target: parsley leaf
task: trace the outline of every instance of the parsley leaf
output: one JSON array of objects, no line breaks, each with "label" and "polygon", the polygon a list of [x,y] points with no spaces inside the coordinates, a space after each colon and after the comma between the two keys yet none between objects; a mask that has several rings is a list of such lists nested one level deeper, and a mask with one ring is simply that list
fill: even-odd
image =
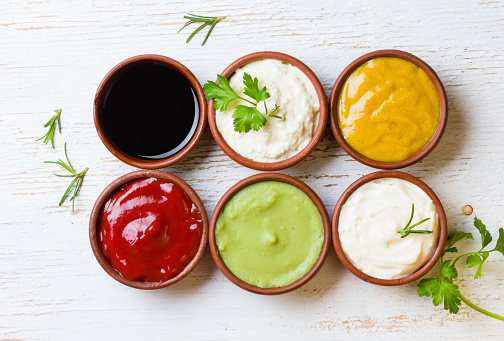
[{"label": "parsley leaf", "polygon": [[492,240],[492,237],[489,231],[487,231],[486,227],[475,215],[474,220],[474,225],[478,230],[480,232],[482,245],[482,249],[488,245]]},{"label": "parsley leaf", "polygon": [[425,296],[427,297],[432,296],[434,305],[437,306],[444,301],[444,309],[448,310],[452,313],[457,313],[461,304],[460,297],[459,287],[456,285],[447,281],[442,278],[430,278],[426,279],[422,279],[418,284],[417,292],[420,297]]},{"label": "parsley leaf", "polygon": [[489,256],[489,252],[482,252],[481,255],[477,254],[469,255],[466,260],[466,266],[470,268],[478,264],[478,268],[475,274],[474,279],[478,279],[481,276],[482,266],[484,262],[488,257]]},{"label": "parsley leaf", "polygon": [[208,81],[203,87],[207,98],[214,100],[214,108],[217,110],[226,110],[230,102],[239,97],[231,87],[227,79],[221,75],[217,75],[219,85],[212,81]]},{"label": "parsley leaf", "polygon": [[266,91],[266,87],[259,89],[258,83],[258,79],[256,78],[252,79],[252,78],[249,74],[245,73],[244,72],[243,79],[243,83],[245,87],[244,90],[244,94],[252,98],[257,102],[259,102],[268,99],[271,95]]},{"label": "parsley leaf", "polygon": [[[227,79],[221,75],[217,75],[219,84],[209,80],[204,86],[205,98],[214,99],[214,109],[225,111],[232,100],[240,99],[253,105],[251,106],[241,105],[236,105],[233,116],[232,114],[234,130],[240,133],[246,133],[251,130],[258,131],[267,123],[267,118],[270,117],[281,119],[281,117],[273,114],[279,107],[275,104],[273,109],[269,111],[265,102],[270,96],[265,87],[259,89],[259,82],[257,78],[253,78],[249,74],[244,73],[243,78],[244,90],[244,94],[257,102],[254,102],[238,95],[231,87]],[[264,105],[265,114],[262,114],[257,108],[258,103],[262,101]]]},{"label": "parsley leaf", "polygon": [[447,247],[449,248],[462,239],[465,238],[473,240],[473,236],[471,233],[467,233],[460,231],[454,235],[447,238]]},{"label": "parsley leaf", "polygon": [[428,297],[431,296],[438,290],[440,278],[427,278],[427,279],[423,279],[419,282],[417,291],[419,296],[420,297],[424,296]]},{"label": "parsley leaf", "polygon": [[261,114],[255,107],[250,107],[242,105],[237,105],[234,114],[232,115],[234,128],[235,131],[248,133],[251,129],[257,131],[266,124],[266,117]]},{"label": "parsley leaf", "polygon": [[461,304],[459,287],[456,284],[450,283],[442,279],[441,278],[440,284],[437,291],[433,295],[433,302],[435,306],[439,305],[444,300],[444,309],[450,311],[450,313],[457,313]]},{"label": "parsley leaf", "polygon": [[500,227],[499,232],[499,236],[495,247],[494,250],[499,252],[504,255],[504,229]]},{"label": "parsley leaf", "polygon": [[443,250],[442,255],[444,256],[445,253],[457,253],[458,249],[455,247],[453,247],[453,245],[462,239],[466,238],[472,240],[473,238],[472,234],[459,231],[454,235],[447,238],[446,248]]},{"label": "parsley leaf", "polygon": [[454,265],[450,265],[451,260],[446,260],[448,261],[444,261],[442,265],[441,274],[442,277],[455,278],[458,276],[458,273]]},{"label": "parsley leaf", "polygon": [[473,279],[478,279],[481,275],[483,264],[489,256],[490,252],[497,251],[504,255],[504,228],[499,228],[499,237],[494,249],[487,251],[482,250],[492,241],[492,237],[482,222],[475,217],[474,220],[474,225],[480,233],[482,242],[482,248],[478,251],[466,253],[457,257],[454,261],[450,260],[443,261],[443,256],[447,253],[457,253],[458,249],[453,245],[464,238],[473,239],[472,233],[457,232],[455,235],[447,238],[446,248],[443,251],[441,258],[442,263],[440,276],[434,278],[430,278],[419,280],[417,292],[420,297],[424,296],[433,298],[433,303],[436,307],[444,301],[444,309],[448,310],[452,313],[457,313],[462,300],[472,308],[486,315],[500,320],[504,320],[504,316],[493,313],[483,309],[471,302],[460,293],[459,288],[453,281],[457,278],[458,274],[455,265],[461,258],[466,257],[466,267],[479,266]]}]

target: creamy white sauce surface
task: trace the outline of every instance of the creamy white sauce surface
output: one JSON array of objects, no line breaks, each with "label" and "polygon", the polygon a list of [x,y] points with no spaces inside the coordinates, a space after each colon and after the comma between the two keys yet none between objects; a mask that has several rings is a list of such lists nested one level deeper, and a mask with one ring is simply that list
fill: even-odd
[{"label": "creamy white sauce surface", "polygon": [[[356,268],[373,277],[384,279],[392,279],[404,277],[416,271],[426,263],[432,254],[437,244],[439,219],[434,204],[427,194],[417,186],[407,181],[394,178],[385,178],[368,182],[357,189],[346,201],[341,210],[338,225],[339,237],[343,251]],[[414,206],[414,215],[411,225],[425,218],[431,219],[412,229],[434,231],[430,234],[421,234],[411,233],[406,238],[402,238],[398,231],[402,230],[410,219],[412,202]]]},{"label": "creamy white sauce surface", "polygon": [[276,105],[280,107],[273,114],[282,117],[281,119],[271,117],[267,118],[267,123],[257,132],[252,130],[247,133],[239,133],[234,130],[232,117],[235,106],[241,104],[249,106],[251,104],[239,99],[231,102],[226,111],[216,111],[216,123],[221,134],[230,147],[238,153],[249,159],[260,162],[277,162],[287,159],[301,151],[310,141],[313,137],[318,124],[320,110],[318,97],[314,86],[303,72],[290,64],[271,59],[264,59],[249,63],[237,69],[235,73],[229,80],[230,85],[237,94],[245,98],[250,99],[243,92],[243,74],[247,73],[259,79],[259,88],[266,86],[270,98],[257,104],[257,108],[261,113],[265,113],[264,104],[265,101],[269,111]]}]

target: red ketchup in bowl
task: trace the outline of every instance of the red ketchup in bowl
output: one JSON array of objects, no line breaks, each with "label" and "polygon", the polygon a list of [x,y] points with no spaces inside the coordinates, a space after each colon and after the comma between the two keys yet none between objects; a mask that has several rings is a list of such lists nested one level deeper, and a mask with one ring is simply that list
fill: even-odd
[{"label": "red ketchup in bowl", "polygon": [[101,249],[108,262],[125,278],[129,280],[155,282],[168,280],[180,274],[194,257],[198,251],[202,239],[203,221],[200,212],[182,189],[175,184],[169,181],[152,177],[133,180],[120,187],[109,196],[101,209],[98,224],[98,240]]}]

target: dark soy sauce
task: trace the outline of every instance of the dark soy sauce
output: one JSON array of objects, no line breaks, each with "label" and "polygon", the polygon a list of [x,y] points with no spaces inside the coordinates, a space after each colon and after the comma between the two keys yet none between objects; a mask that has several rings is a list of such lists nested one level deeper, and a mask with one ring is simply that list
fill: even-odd
[{"label": "dark soy sauce", "polygon": [[199,105],[194,91],[189,81],[176,69],[153,62],[133,66],[123,71],[111,88],[104,105],[103,114],[104,123],[106,132],[116,146],[125,153],[136,158],[153,160],[160,159],[173,155],[185,147],[192,137],[198,124],[199,118]]}]

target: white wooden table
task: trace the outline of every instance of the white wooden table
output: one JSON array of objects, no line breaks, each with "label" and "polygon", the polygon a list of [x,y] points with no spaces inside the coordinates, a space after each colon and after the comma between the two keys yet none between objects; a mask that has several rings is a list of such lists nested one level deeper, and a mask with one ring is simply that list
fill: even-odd
[{"label": "white wooden table", "polygon": [[[0,1],[0,151],[0,339],[172,339],[372,339],[424,339],[429,336],[447,339],[503,339],[504,323],[482,315],[464,305],[456,316],[416,295],[416,283],[397,287],[381,287],[361,282],[342,266],[332,248],[322,269],[312,281],[297,291],[282,296],[264,297],[248,293],[231,284],[217,269],[208,250],[194,271],[177,285],[156,291],[133,290],[113,280],[99,266],[91,251],[88,238],[88,219],[93,202],[106,185],[118,177],[135,169],[114,158],[100,142],[92,121],[93,95],[104,74],[120,61],[137,54],[154,53],[170,56],[188,66],[202,83],[215,78],[231,61],[253,51],[272,50],[293,55],[306,63],[320,79],[328,95],[340,71],[359,55],[378,49],[392,48],[410,51],[431,65],[444,83],[449,100],[449,118],[445,135],[434,152],[421,162],[404,170],[430,184],[445,206],[450,231],[473,231],[472,218],[463,215],[460,208],[469,203],[495,236],[503,222],[504,128],[504,1],[270,1],[208,0],[204,1],[114,0],[75,1],[39,0]],[[200,195],[210,216],[220,196],[235,182],[257,172],[232,162],[216,144],[207,128],[201,141],[185,160],[165,169],[187,181]],[[337,144],[329,129],[315,151],[303,162],[283,172],[303,180],[318,193],[330,213],[343,190],[356,179],[374,170],[351,159]],[[488,310],[504,314],[504,258],[493,256],[485,263],[482,279],[472,281],[474,270],[460,268],[459,284],[464,295]],[[68,182],[51,174],[58,167],[41,162],[62,157],[64,141],[76,169],[90,168],[78,197],[74,215],[67,201],[62,207],[56,206]],[[190,31],[176,35],[186,13],[229,16],[219,23],[205,46],[199,46],[204,36],[199,33],[189,45],[184,42]],[[46,131],[41,127],[57,108],[62,108],[63,135],[56,135],[56,150],[34,140]],[[475,241],[460,245],[464,251],[478,247]]]}]

